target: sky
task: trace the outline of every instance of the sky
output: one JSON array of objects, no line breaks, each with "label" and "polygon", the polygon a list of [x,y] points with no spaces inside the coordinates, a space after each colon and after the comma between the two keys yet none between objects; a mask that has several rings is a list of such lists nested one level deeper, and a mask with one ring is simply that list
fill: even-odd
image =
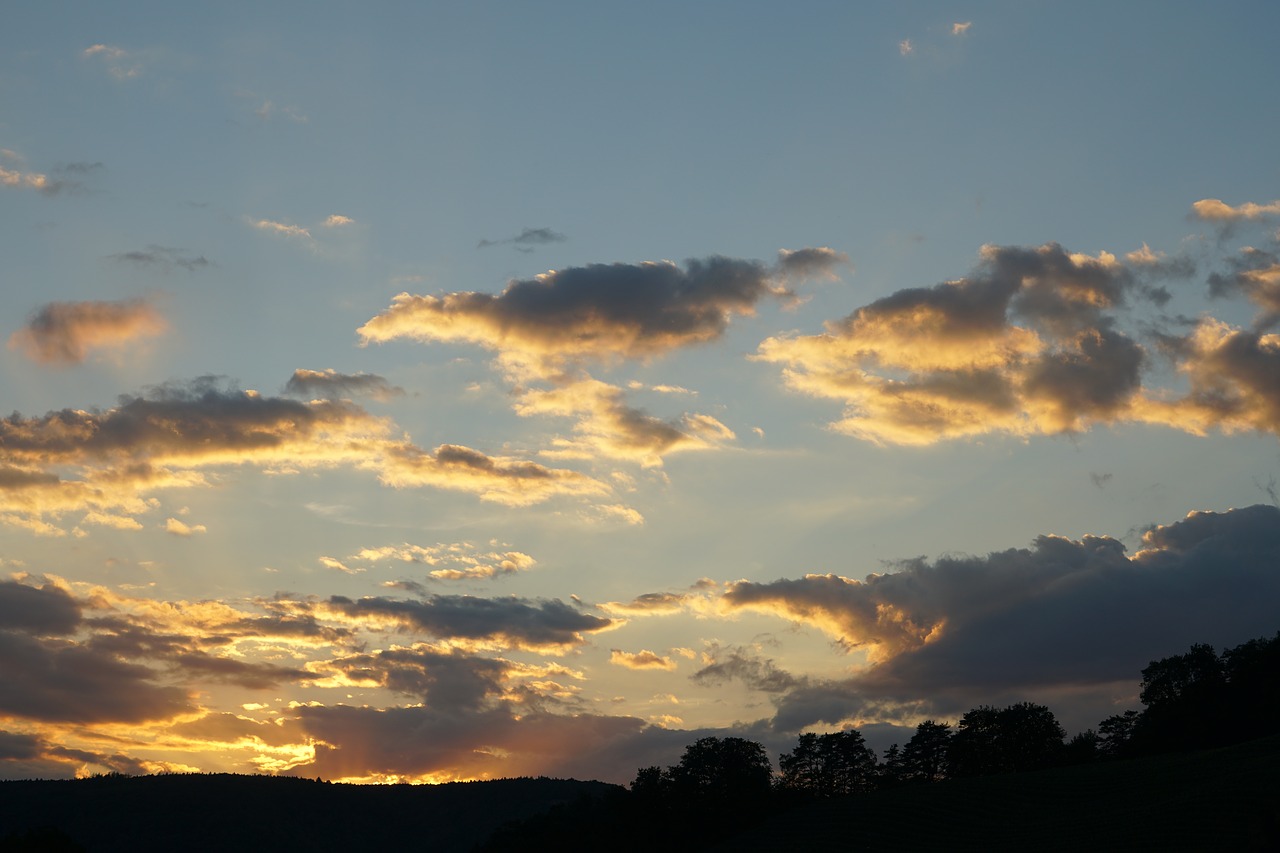
[{"label": "sky", "polygon": [[353,782],[430,782],[535,775],[626,781],[706,735],[751,737],[778,756],[803,732],[858,728],[877,751],[980,704],[1046,703],[1071,734],[1138,705],[1140,669],[1197,642],[1225,648],[1280,630],[1280,114],[1270,107],[1280,68],[1276,4],[706,2],[411,3],[22,4],[0,29],[0,270],[0,547],[0,779],[178,771],[290,774]]}]

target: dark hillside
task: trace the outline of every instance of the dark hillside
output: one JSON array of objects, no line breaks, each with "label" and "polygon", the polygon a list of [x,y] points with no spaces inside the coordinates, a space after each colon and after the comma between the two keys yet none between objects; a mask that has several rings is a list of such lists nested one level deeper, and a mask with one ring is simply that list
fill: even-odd
[{"label": "dark hillside", "polygon": [[777,815],[745,835],[714,849],[738,851],[1067,850],[1280,850],[1280,735],[1216,750],[1082,765],[1035,772],[957,780],[927,785],[907,786],[810,804]]},{"label": "dark hillside", "polygon": [[604,783],[530,778],[438,785],[338,785],[287,777],[192,774],[136,777],[111,776],[82,780],[0,782],[0,851],[51,849],[49,828],[88,851],[220,851],[253,849],[288,850],[378,850],[467,851],[506,821],[528,817],[563,804],[621,789]]}]

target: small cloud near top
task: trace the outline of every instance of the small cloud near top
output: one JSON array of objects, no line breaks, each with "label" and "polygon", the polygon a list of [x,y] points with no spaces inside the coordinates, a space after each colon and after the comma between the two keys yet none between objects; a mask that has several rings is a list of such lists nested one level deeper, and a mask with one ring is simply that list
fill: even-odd
[{"label": "small cloud near top", "polygon": [[497,240],[481,239],[477,245],[477,249],[501,245],[511,245],[519,251],[532,251],[534,246],[567,241],[567,236],[546,227],[540,228],[530,228],[526,227],[516,236]]},{"label": "small cloud near top", "polygon": [[347,216],[336,214],[332,214],[324,220],[323,225],[330,228],[339,227],[355,224],[355,220]]},{"label": "small cloud near top", "polygon": [[957,22],[952,24],[952,34],[958,36],[962,36],[967,34],[972,25],[972,22]]}]

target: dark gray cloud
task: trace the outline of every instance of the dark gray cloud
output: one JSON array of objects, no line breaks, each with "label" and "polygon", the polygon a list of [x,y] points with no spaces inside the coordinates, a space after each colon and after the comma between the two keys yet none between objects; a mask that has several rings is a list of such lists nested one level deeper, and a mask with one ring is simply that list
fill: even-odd
[{"label": "dark gray cloud", "polygon": [[779,252],[778,269],[784,276],[797,278],[822,277],[831,275],[836,266],[849,264],[849,259],[846,254],[826,247],[808,247],[796,250],[783,250]]},{"label": "dark gray cloud", "polygon": [[495,240],[482,239],[477,243],[477,248],[485,248],[500,245],[511,245],[521,251],[532,251],[535,246],[563,242],[567,241],[568,237],[547,227],[539,228],[530,228],[526,227],[517,235],[508,238]]},{"label": "dark gray cloud", "polygon": [[41,636],[70,634],[81,622],[81,609],[77,601],[64,590],[49,584],[38,588],[14,581],[0,581],[0,631],[19,631]]},{"label": "dark gray cloud", "polygon": [[1280,322],[1280,258],[1275,253],[1247,246],[1240,255],[1229,262],[1230,269],[1227,273],[1215,272],[1209,276],[1210,295],[1215,298],[1228,297],[1243,294],[1258,307],[1254,328],[1259,331],[1270,329]]},{"label": "dark gray cloud", "polygon": [[108,256],[110,260],[120,263],[129,263],[137,266],[167,270],[175,267],[191,271],[212,267],[214,264],[202,255],[194,255],[182,249],[153,245],[148,245],[145,249],[128,251]]},{"label": "dark gray cloud", "polygon": [[[595,264],[552,271],[531,279],[513,281],[499,294],[459,292],[437,297],[400,294],[389,309],[366,323],[358,332],[367,341],[385,341],[400,337],[446,341],[466,341],[498,350],[550,356],[643,357],[686,345],[709,341],[723,334],[732,316],[750,313],[762,298],[788,295],[781,270],[753,261],[715,256],[687,261],[683,268],[671,262]],[[817,256],[805,255],[804,267],[811,272],[822,267]]]},{"label": "dark gray cloud", "polygon": [[10,632],[0,632],[0,713],[42,722],[99,723],[136,723],[170,718],[193,711],[185,690],[157,683],[156,674],[150,669],[68,641],[35,639]]},{"label": "dark gray cloud", "polygon": [[1034,405],[1043,405],[1059,423],[1073,428],[1085,420],[1107,421],[1122,412],[1141,388],[1141,374],[1145,359],[1143,350],[1134,340],[1109,330],[1100,330],[1081,335],[1075,349],[1048,353],[1030,363],[1022,378],[1022,389],[1026,399]]},{"label": "dark gray cloud", "polygon": [[166,659],[183,680],[232,684],[251,689],[260,690],[269,689],[284,684],[304,683],[315,679],[316,675],[291,667],[283,667],[268,663],[246,661],[224,656],[213,655],[197,650],[189,650],[174,655]]},{"label": "dark gray cloud", "polygon": [[798,678],[776,666],[773,660],[762,656],[750,649],[741,646],[713,644],[703,653],[712,660],[689,677],[692,681],[701,686],[717,686],[732,680],[739,680],[750,689],[770,693],[785,693],[793,690],[804,683],[804,679]]},{"label": "dark gray cloud", "polygon": [[104,457],[120,454],[141,458],[163,455],[167,452],[214,452],[278,447],[288,440],[308,434],[329,420],[340,420],[357,415],[361,410],[339,402],[305,403],[219,387],[218,377],[203,377],[188,383],[175,383],[152,388],[143,396],[122,396],[119,406],[105,412],[65,409],[29,419],[16,415],[0,420],[0,454],[19,461],[78,462],[88,457]]},{"label": "dark gray cloud", "polygon": [[1041,535],[1030,549],[1012,549],[983,556],[910,561],[897,571],[857,581],[827,575],[762,584],[740,582],[725,594],[728,605],[766,610],[820,626],[851,648],[868,647],[875,665],[845,682],[805,683],[779,700],[779,713],[790,728],[823,720],[832,723],[875,704],[932,701],[952,708],[1031,691],[1091,691],[1118,684],[1134,684],[1145,664],[1201,641],[1226,646],[1274,633],[1280,606],[1280,508],[1260,505],[1220,513],[1202,512],[1145,533],[1142,548],[1130,558],[1119,541],[1105,537],[1065,538]]},{"label": "dark gray cloud", "polygon": [[332,369],[320,371],[296,369],[285,386],[285,394],[313,399],[337,399],[361,396],[368,396],[380,401],[385,401],[405,393],[404,389],[390,384],[385,378],[375,374],[360,373],[352,374],[339,373]]},{"label": "dark gray cloud", "polygon": [[579,645],[585,641],[582,634],[602,630],[613,625],[611,620],[585,613],[559,600],[533,600],[517,598],[483,598],[459,595],[434,595],[421,600],[368,597],[355,600],[335,595],[328,600],[327,608],[354,620],[391,621],[406,629],[442,639],[497,642],[519,648],[556,648]]},{"label": "dark gray cloud", "polygon": [[399,693],[417,697],[435,710],[468,713],[481,709],[489,699],[502,695],[502,682],[513,668],[509,662],[457,653],[449,653],[423,648],[391,648],[370,653],[342,657],[327,663],[322,669],[337,671],[352,679],[371,682]]}]

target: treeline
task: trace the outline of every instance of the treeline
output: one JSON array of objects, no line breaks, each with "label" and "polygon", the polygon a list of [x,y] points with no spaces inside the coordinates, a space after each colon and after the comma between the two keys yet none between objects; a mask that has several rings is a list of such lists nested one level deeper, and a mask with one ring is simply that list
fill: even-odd
[{"label": "treeline", "polygon": [[[677,830],[696,849],[701,842],[723,841],[727,833],[749,831],[751,824],[803,802],[898,787],[1223,746],[1252,740],[1280,731],[1274,712],[1280,699],[1280,635],[1253,640],[1219,654],[1209,645],[1193,645],[1186,653],[1151,662],[1141,673],[1140,700],[1145,708],[1111,716],[1069,739],[1050,708],[1027,701],[1001,708],[985,705],[968,710],[955,725],[930,719],[920,723],[906,744],[893,744],[879,757],[856,729],[800,736],[793,750],[780,756],[776,773],[763,744],[740,737],[704,737],[687,746],[677,765],[641,767],[626,794],[569,808],[501,830],[484,849],[517,849],[539,837],[555,838],[566,824],[593,828],[617,839],[616,849],[646,849],[655,839],[646,837],[642,827],[662,826],[665,834]],[[616,836],[617,827],[631,827],[628,835]]]}]

